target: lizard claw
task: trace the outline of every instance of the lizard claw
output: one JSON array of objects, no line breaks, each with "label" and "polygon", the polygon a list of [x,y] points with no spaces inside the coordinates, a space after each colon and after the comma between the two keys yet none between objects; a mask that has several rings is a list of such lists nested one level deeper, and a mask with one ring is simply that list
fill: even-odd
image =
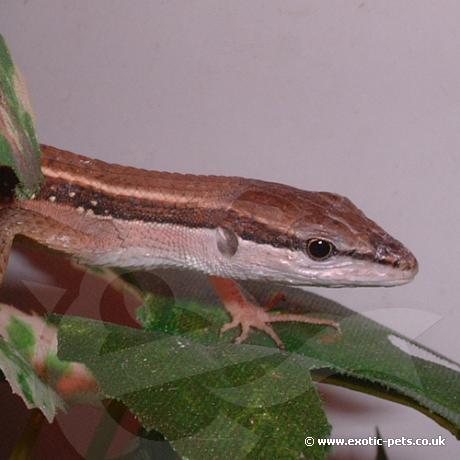
[{"label": "lizard claw", "polygon": [[279,322],[298,322],[330,326],[334,328],[341,334],[340,324],[333,320],[317,318],[299,314],[272,314],[267,311],[275,305],[281,300],[284,300],[284,295],[279,293],[272,300],[265,309],[246,299],[236,281],[214,277],[209,277],[225,307],[232,317],[232,321],[223,325],[220,331],[220,336],[227,331],[240,326],[241,328],[241,334],[235,339],[235,343],[240,344],[248,338],[252,328],[260,330],[270,336],[280,349],[285,350],[283,342],[273,328],[270,323]]}]

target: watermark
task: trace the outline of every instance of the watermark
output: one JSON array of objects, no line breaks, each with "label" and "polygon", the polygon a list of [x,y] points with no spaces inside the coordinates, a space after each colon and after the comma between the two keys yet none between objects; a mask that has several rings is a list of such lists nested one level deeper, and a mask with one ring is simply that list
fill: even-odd
[{"label": "watermark", "polygon": [[437,438],[417,438],[405,437],[381,439],[375,436],[370,436],[362,438],[315,438],[311,436],[305,437],[304,442],[307,447],[310,447],[315,445],[324,446],[383,446],[387,447],[400,446],[446,446],[446,439],[439,435]]}]

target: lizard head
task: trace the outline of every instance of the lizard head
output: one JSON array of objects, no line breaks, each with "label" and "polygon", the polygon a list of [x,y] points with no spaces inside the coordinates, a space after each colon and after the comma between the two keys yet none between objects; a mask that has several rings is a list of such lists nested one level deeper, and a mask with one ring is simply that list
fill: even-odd
[{"label": "lizard head", "polygon": [[252,187],[238,196],[227,211],[226,223],[218,229],[217,244],[222,256],[227,258],[228,267],[233,271],[229,276],[252,279],[268,279],[284,284],[299,286],[318,285],[331,287],[354,286],[390,286],[404,284],[412,280],[418,270],[417,260],[405,246],[391,236],[362,212],[348,199],[342,196],[325,192],[309,192],[282,185],[259,183],[257,187]]}]

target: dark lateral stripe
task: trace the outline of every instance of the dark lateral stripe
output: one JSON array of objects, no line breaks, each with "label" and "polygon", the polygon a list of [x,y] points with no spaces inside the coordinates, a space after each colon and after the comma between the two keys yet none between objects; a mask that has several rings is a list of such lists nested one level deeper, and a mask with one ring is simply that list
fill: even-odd
[{"label": "dark lateral stripe", "polygon": [[236,211],[229,209],[209,209],[178,203],[161,202],[117,195],[115,196],[75,184],[64,182],[54,179],[48,179],[35,200],[50,200],[60,204],[69,206],[75,209],[81,208],[93,211],[95,215],[106,216],[128,221],[134,220],[151,223],[172,224],[184,226],[191,228],[212,228],[223,227],[233,230],[240,238],[263,244],[269,244],[275,247],[293,249],[301,249],[305,246],[305,242],[297,238],[290,238],[255,220],[239,215]]},{"label": "dark lateral stripe", "polygon": [[[221,227],[230,229],[242,239],[262,244],[268,244],[274,247],[295,250],[304,250],[306,241],[279,232],[258,221],[238,214],[234,209],[207,209],[180,203],[161,202],[133,197],[113,195],[76,184],[48,178],[35,199],[40,200],[48,200],[77,209],[92,210],[95,215],[130,221],[136,220],[148,223],[173,224],[193,228],[216,228]],[[376,260],[371,253],[359,253],[355,251],[341,251],[335,250],[334,254],[351,257],[356,259],[373,261],[383,265],[398,266],[394,263],[386,259]]]}]

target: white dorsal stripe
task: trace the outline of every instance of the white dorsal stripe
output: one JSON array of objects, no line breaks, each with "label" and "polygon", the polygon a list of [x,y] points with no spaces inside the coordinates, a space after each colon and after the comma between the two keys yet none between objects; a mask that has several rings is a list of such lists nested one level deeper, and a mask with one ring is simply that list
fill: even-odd
[{"label": "white dorsal stripe", "polygon": [[45,176],[51,178],[60,179],[84,187],[93,187],[99,191],[114,195],[144,199],[155,201],[162,201],[178,203],[184,203],[194,204],[194,201],[188,197],[177,193],[165,191],[147,190],[136,187],[128,187],[112,185],[106,182],[93,178],[89,179],[83,176],[74,174],[60,170],[54,170],[46,166],[42,166],[42,171]]}]

